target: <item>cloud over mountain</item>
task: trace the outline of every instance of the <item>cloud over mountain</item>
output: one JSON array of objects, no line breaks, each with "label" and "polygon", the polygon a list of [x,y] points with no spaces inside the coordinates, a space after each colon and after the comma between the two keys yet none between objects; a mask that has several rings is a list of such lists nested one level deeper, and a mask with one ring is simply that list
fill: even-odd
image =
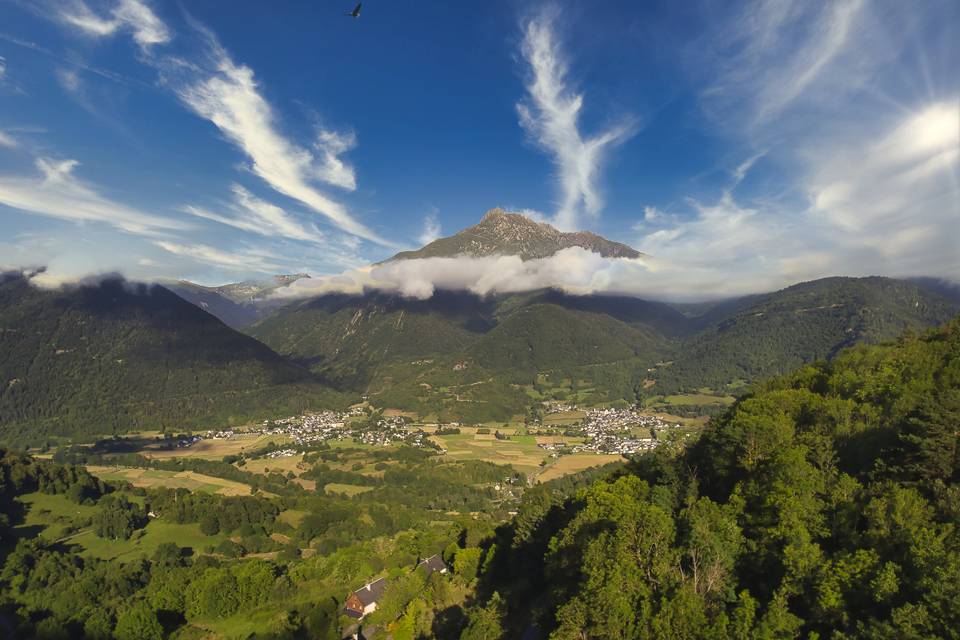
[{"label": "cloud over mountain", "polygon": [[628,121],[615,124],[592,136],[581,133],[579,121],[585,97],[569,87],[567,66],[556,35],[555,10],[544,9],[525,25],[521,52],[529,68],[530,77],[526,86],[528,97],[516,105],[522,127],[536,145],[550,153],[555,164],[561,193],[560,204],[552,221],[560,230],[578,230],[583,217],[594,218],[600,213],[604,203],[599,183],[602,165],[611,149],[629,138],[635,132],[635,123]]}]

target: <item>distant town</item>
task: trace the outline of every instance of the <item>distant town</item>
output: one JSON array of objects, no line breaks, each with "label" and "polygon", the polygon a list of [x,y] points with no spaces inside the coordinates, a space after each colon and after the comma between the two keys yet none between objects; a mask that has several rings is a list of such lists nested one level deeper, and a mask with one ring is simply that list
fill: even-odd
[{"label": "distant town", "polygon": [[[458,422],[418,424],[403,416],[389,416],[358,406],[344,412],[326,411],[264,421],[258,426],[241,430],[228,429],[208,432],[204,435],[195,435],[179,440],[177,447],[189,447],[202,439],[228,439],[239,436],[262,435],[278,435],[290,437],[293,446],[272,451],[267,456],[273,458],[297,455],[305,448],[325,441],[348,440],[361,444],[380,447],[400,444],[437,449],[441,454],[447,452],[429,437],[435,433],[469,426]],[[583,414],[582,419],[562,426],[545,424],[539,419],[534,419],[527,427],[530,435],[552,435],[559,432],[577,441],[552,440],[537,445],[555,456],[576,453],[618,454],[629,455],[652,450],[664,441],[663,434],[682,426],[661,417],[641,412],[635,408],[586,408],[560,403],[549,403],[544,406],[548,414]],[[496,431],[496,438],[509,439],[509,435]]]}]

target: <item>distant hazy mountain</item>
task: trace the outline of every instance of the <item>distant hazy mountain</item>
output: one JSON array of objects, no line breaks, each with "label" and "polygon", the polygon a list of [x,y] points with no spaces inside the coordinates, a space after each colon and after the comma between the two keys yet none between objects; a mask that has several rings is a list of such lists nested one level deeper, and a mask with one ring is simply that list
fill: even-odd
[{"label": "distant hazy mountain", "polygon": [[307,274],[277,275],[265,280],[252,280],[212,287],[200,285],[184,280],[166,283],[163,285],[181,297],[215,316],[233,328],[242,328],[269,312],[276,304],[266,299],[267,294],[298,280],[311,277]]},{"label": "distant hazy mountain", "polygon": [[7,277],[0,285],[0,437],[9,438],[19,435],[99,433],[137,428],[172,428],[209,427],[299,410],[307,406],[341,405],[342,399],[323,385],[309,371],[282,358],[266,346],[238,332],[164,288],[110,280],[94,285],[51,291],[35,288],[23,277]]},{"label": "distant hazy mountain", "polygon": [[398,253],[390,260],[436,257],[506,255],[516,255],[525,260],[548,257],[563,249],[570,247],[580,247],[607,257],[618,257],[635,258],[642,254],[627,245],[609,240],[588,231],[562,232],[546,223],[538,223],[522,215],[496,208],[487,212],[479,223],[452,236],[438,239],[417,250]]}]

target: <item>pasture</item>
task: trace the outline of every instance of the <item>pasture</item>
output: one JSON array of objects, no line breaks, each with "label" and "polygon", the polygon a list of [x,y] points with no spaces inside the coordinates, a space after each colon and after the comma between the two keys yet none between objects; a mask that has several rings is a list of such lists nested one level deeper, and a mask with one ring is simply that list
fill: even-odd
[{"label": "pasture", "polygon": [[261,474],[276,473],[280,473],[284,475],[292,471],[296,476],[306,470],[300,466],[303,459],[303,454],[297,454],[299,455],[271,458],[263,458],[247,459],[242,469],[249,472]]},{"label": "pasture", "polygon": [[151,556],[163,542],[173,542],[182,547],[191,547],[196,554],[202,552],[206,547],[217,544],[224,539],[224,535],[208,536],[202,533],[197,524],[183,524],[167,523],[160,519],[151,519],[144,529],[136,531],[129,540],[112,540],[100,538],[94,534],[89,522],[98,507],[78,505],[61,495],[49,495],[37,492],[22,496],[18,499],[28,508],[24,523],[14,528],[14,537],[39,537],[45,541],[80,547],[80,555],[105,559],[119,558],[124,560]]},{"label": "pasture", "polygon": [[238,455],[245,452],[261,449],[271,442],[279,445],[288,443],[292,440],[286,435],[276,435],[238,434],[230,438],[210,439],[203,439],[188,447],[170,449],[148,446],[138,452],[147,457],[162,459],[182,457],[191,457],[215,460],[219,460],[228,455]]},{"label": "pasture", "polygon": [[548,414],[544,416],[542,421],[544,426],[562,426],[569,425],[581,422],[586,416],[585,412],[578,410],[573,410],[569,411]]},{"label": "pasture", "polygon": [[363,486],[339,483],[329,483],[324,486],[324,492],[329,494],[334,493],[342,494],[351,497],[375,489],[371,486]]},{"label": "pasture", "polygon": [[578,453],[557,458],[546,466],[543,472],[536,477],[539,482],[546,482],[552,480],[593,467],[625,459],[620,454],[606,454]]},{"label": "pasture", "polygon": [[541,461],[546,457],[546,452],[537,447],[536,440],[533,436],[515,436],[508,440],[498,440],[491,434],[462,433],[455,435],[431,436],[432,440],[447,450],[446,457],[456,460],[482,460],[500,464],[511,464],[518,470],[529,473],[538,469]]},{"label": "pasture", "polygon": [[86,467],[90,473],[104,480],[128,482],[134,486],[146,488],[158,487],[179,488],[231,496],[250,495],[250,486],[242,483],[201,474],[191,471],[180,472],[160,470],[90,465]]}]

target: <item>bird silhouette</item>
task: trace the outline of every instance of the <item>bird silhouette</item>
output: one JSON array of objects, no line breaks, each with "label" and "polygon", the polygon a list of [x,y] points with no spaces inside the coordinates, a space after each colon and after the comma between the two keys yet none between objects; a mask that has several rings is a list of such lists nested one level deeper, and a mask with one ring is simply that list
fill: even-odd
[{"label": "bird silhouette", "polygon": [[345,12],[344,16],[345,15],[354,18],[359,18],[362,5],[362,2],[357,4],[353,10],[349,12]]}]

